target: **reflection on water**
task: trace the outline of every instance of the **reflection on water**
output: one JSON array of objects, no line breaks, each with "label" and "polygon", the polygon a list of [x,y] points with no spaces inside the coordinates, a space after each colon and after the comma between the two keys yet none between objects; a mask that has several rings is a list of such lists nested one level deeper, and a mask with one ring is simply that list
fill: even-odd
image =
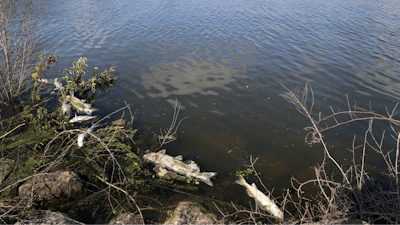
[{"label": "reflection on water", "polygon": [[[331,114],[330,105],[335,111],[347,109],[346,95],[360,108],[369,109],[370,100],[375,111],[385,113],[384,106],[392,107],[399,100],[400,50],[400,2],[381,0],[345,1],[243,0],[200,1],[196,0],[158,1],[124,1],[111,2],[102,0],[72,1],[55,0],[50,2],[38,23],[43,42],[42,47],[48,49],[55,46],[61,57],[57,69],[67,68],[81,56],[86,56],[90,67],[98,66],[101,71],[115,65],[119,79],[116,86],[99,95],[96,107],[103,109],[101,113],[106,113],[124,106],[126,101],[137,115],[136,123],[155,133],[171,122],[172,104],[176,97],[183,105],[181,116],[190,116],[180,126],[177,141],[167,146],[169,152],[193,159],[206,171],[215,171],[219,173],[213,190],[229,200],[229,193],[235,193],[237,187],[231,184],[236,170],[243,169],[250,155],[259,157],[260,171],[263,179],[268,180],[270,187],[288,187],[290,175],[298,175],[321,160],[322,149],[315,145],[311,147],[303,142],[306,134],[302,129],[310,123],[279,95],[285,91],[277,81],[292,89],[310,80],[315,95],[314,116]],[[336,147],[332,154],[338,157],[347,157],[347,147],[351,146],[353,136],[360,127],[345,131],[337,135],[333,131],[330,140]]]},{"label": "reflection on water", "polygon": [[238,74],[238,70],[231,66],[222,64],[211,59],[206,61],[204,60],[197,61],[191,58],[181,56],[179,61],[171,63],[159,63],[155,66],[150,66],[151,74],[142,74],[142,83],[144,87],[148,91],[147,95],[152,98],[185,95],[189,95],[194,93],[198,93],[202,95],[218,95],[217,92],[210,90],[212,88],[218,88],[230,91],[231,89],[225,85],[235,81],[231,74]]}]

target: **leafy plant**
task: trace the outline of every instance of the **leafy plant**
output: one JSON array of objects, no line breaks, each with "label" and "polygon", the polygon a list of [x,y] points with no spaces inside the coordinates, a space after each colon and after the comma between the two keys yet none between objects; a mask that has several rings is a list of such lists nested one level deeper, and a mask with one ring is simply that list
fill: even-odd
[{"label": "leafy plant", "polygon": [[76,76],[74,77],[66,75],[60,79],[68,82],[66,86],[61,88],[60,91],[62,96],[69,94],[86,98],[89,98],[88,94],[91,90],[92,98],[98,90],[100,92],[107,87],[113,85],[116,79],[113,74],[115,71],[114,66],[107,70],[100,72],[96,66],[91,78],[89,78],[86,82],[83,78],[87,71],[86,68],[89,65],[86,63],[87,59],[86,57],[81,57],[77,62],[73,62],[71,68],[64,70],[65,73]]},{"label": "leafy plant", "polygon": [[168,217],[172,217],[174,213],[174,211],[170,210],[168,210],[167,213]]},{"label": "leafy plant", "polygon": [[41,81],[46,77],[45,73],[46,69],[51,69],[50,65],[53,63],[57,63],[56,60],[60,57],[56,54],[52,55],[54,56],[49,55],[46,62],[44,62],[44,58],[42,53],[38,56],[40,60],[36,65],[34,74],[33,72],[32,75],[33,80],[34,78],[34,85],[31,92],[31,97],[32,101],[36,100],[40,100],[40,96],[39,94]]}]

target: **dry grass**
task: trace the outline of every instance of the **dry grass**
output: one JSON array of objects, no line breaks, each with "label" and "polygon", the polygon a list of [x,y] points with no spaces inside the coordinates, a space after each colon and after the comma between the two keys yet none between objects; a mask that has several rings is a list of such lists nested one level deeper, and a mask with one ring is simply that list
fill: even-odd
[{"label": "dry grass", "polygon": [[13,0],[2,0],[0,6],[0,33],[1,31],[0,41],[0,99],[5,102],[12,100],[26,90],[26,81],[34,71],[33,55],[37,44],[34,39],[35,33],[35,28],[33,25],[34,19],[39,11],[43,6],[31,0],[23,0],[19,1]]},{"label": "dry grass", "polygon": [[[383,115],[370,111],[357,110],[356,105],[352,108],[348,102],[348,111],[335,112],[332,108],[332,114],[324,118],[319,117],[316,121],[311,115],[314,97],[311,87],[307,82],[301,98],[289,89],[282,96],[297,107],[297,109],[311,121],[312,126],[304,128],[308,131],[305,142],[322,144],[325,156],[321,164],[315,167],[316,179],[301,183],[293,179],[293,186],[301,199],[302,189],[307,183],[313,183],[318,186],[322,199],[313,204],[311,210],[298,203],[298,211],[301,216],[300,221],[308,223],[318,222],[329,223],[339,223],[349,218],[358,219],[371,223],[399,223],[400,216],[399,179],[398,165],[400,133],[395,130],[399,128],[400,122],[394,118],[397,105],[390,111],[386,109],[387,115]],[[350,149],[353,156],[352,165],[345,169],[332,157],[325,141],[322,133],[337,127],[362,121],[368,122],[368,127],[362,135],[363,144],[356,146],[356,136]],[[373,151],[379,154],[386,164],[387,173],[385,175],[387,179],[383,181],[378,178],[370,177],[366,168],[366,151]],[[331,161],[336,167],[336,170],[329,173],[340,172],[341,181],[334,181],[325,168],[327,161]],[[375,123],[388,123],[387,129],[382,132],[378,138],[373,129]],[[311,94],[310,102],[311,106],[307,108],[307,98]],[[362,157],[358,162],[356,155]],[[390,145],[391,143],[396,143],[395,147]],[[392,137],[396,142],[389,141]],[[339,116],[346,119],[339,120]]]},{"label": "dry grass", "polygon": [[177,138],[177,131],[179,127],[181,122],[185,119],[188,118],[187,116],[178,121],[179,112],[181,108],[181,103],[176,99],[174,106],[173,104],[174,112],[170,126],[168,129],[164,129],[164,132],[161,128],[160,130],[160,134],[159,141],[160,147],[161,147],[166,144],[176,140]]}]

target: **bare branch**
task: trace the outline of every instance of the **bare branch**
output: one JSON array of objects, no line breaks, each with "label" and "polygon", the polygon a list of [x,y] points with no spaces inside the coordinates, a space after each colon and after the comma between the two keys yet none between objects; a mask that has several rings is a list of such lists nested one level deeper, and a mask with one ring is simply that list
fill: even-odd
[{"label": "bare branch", "polygon": [[180,109],[181,108],[181,104],[176,98],[175,105],[172,105],[174,109],[174,114],[169,128],[164,130],[164,133],[160,127],[160,132],[161,134],[158,140],[159,140],[160,146],[161,147],[165,144],[169,143],[177,139],[177,131],[179,127],[181,122],[185,119],[189,117],[187,116],[183,118],[177,123],[178,118]]}]

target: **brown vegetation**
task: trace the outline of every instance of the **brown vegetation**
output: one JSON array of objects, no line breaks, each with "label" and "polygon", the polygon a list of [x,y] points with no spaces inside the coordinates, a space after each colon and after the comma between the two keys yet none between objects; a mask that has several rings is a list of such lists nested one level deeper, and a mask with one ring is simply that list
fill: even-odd
[{"label": "brown vegetation", "polygon": [[0,45],[1,49],[0,60],[0,97],[3,102],[10,101],[25,91],[26,91],[27,78],[34,72],[33,54],[37,44],[34,39],[35,29],[33,25],[34,19],[40,7],[38,4],[31,0],[23,0],[19,1],[13,0],[2,0],[0,4]]}]

